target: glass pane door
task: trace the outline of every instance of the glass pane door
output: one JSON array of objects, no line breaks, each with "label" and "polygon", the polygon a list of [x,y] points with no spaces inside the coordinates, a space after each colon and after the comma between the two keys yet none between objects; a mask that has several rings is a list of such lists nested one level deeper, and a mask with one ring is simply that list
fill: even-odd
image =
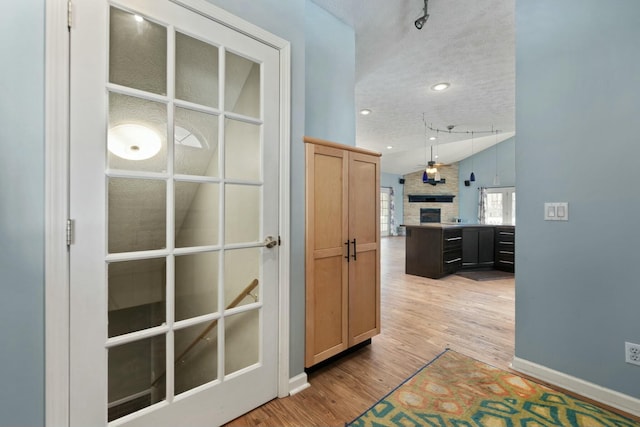
[{"label": "glass pane door", "polygon": [[381,188],[380,193],[380,233],[382,237],[390,235],[390,188]]},{"label": "glass pane door", "polygon": [[496,225],[515,225],[515,187],[496,187],[486,189],[485,223]]},{"label": "glass pane door", "polygon": [[[192,404],[205,408],[196,415],[219,424],[277,395],[277,248],[267,249],[262,242],[268,234],[277,236],[278,183],[277,168],[265,169],[264,164],[278,165],[278,51],[167,1],[135,1],[133,10],[124,3],[104,9],[104,22],[108,30],[105,81],[85,85],[95,100],[95,108],[76,108],[71,149],[77,156],[70,167],[83,171],[72,178],[72,211],[94,238],[72,246],[72,333],[91,338],[72,346],[74,390],[86,390],[89,396],[104,396],[83,406],[82,393],[71,403],[75,425],[98,425],[113,421],[120,425],[178,425],[176,420],[193,419]],[[82,12],[91,5],[98,13],[103,5],[87,2],[77,5]],[[83,128],[81,116],[97,125]],[[96,69],[81,72],[100,74],[101,66],[96,62]]]}]

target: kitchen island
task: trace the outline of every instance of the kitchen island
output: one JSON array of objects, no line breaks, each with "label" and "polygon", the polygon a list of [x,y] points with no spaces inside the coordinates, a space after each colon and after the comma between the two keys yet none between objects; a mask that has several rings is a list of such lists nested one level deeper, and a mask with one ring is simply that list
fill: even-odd
[{"label": "kitchen island", "polygon": [[405,273],[436,279],[463,269],[487,269],[494,268],[514,272],[515,233],[515,227],[478,224],[440,223],[429,223],[416,226],[406,225],[406,250]]}]

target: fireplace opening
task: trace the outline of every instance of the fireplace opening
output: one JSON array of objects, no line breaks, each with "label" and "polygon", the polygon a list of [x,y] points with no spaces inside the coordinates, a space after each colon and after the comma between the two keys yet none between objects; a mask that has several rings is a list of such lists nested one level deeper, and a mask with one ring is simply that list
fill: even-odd
[{"label": "fireplace opening", "polygon": [[441,223],[441,208],[420,208],[420,223]]}]

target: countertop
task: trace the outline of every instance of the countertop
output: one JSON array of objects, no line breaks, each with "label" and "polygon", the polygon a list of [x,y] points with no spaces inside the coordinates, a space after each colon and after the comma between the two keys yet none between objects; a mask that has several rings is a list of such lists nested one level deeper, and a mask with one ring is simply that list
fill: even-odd
[{"label": "countertop", "polygon": [[443,222],[441,223],[425,223],[418,225],[400,225],[405,227],[422,228],[440,228],[444,229],[457,228],[477,228],[488,227],[492,228],[497,227],[516,227],[512,225],[504,225],[482,224],[458,223],[453,223]]}]

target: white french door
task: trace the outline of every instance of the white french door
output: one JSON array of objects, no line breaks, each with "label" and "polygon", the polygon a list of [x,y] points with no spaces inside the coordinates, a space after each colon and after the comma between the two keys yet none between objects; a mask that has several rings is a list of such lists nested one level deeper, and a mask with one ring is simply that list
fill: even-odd
[{"label": "white french door", "polygon": [[121,425],[132,426],[213,426],[226,422],[278,395],[278,296],[279,51],[169,0],[74,0],[74,23],[70,38],[70,213],[75,223],[74,243],[70,246],[70,422],[72,426]]},{"label": "white french door", "polygon": [[383,238],[391,235],[391,193],[391,188],[387,187],[381,187],[380,192],[380,234]]},{"label": "white french door", "polygon": [[485,218],[484,222],[488,224],[501,225],[515,225],[515,208],[516,198],[515,187],[496,187],[492,188],[486,188],[485,196],[486,198],[483,202],[485,205]]}]

